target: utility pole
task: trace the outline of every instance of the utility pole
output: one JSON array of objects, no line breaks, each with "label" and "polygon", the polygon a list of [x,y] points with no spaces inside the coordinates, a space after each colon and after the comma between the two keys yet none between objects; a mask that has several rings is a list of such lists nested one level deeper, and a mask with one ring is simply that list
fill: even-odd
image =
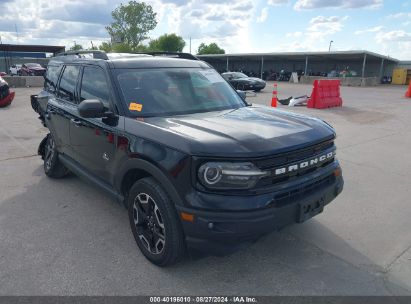
[{"label": "utility pole", "polygon": [[91,43],[92,49],[94,49],[94,46],[92,40]]},{"label": "utility pole", "polygon": [[15,22],[15,29],[17,40],[17,44],[19,44],[19,39],[17,27],[16,23]]},{"label": "utility pole", "polygon": [[190,55],[192,52],[192,40],[190,36]]},{"label": "utility pole", "polygon": [[329,51],[330,53],[332,43],[335,41],[331,40],[329,44]]}]

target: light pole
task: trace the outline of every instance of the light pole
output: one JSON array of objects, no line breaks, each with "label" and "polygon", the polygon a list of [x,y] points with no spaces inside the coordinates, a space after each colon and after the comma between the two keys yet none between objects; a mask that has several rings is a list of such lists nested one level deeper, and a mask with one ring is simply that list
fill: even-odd
[{"label": "light pole", "polygon": [[329,44],[329,51],[330,53],[332,43],[335,41],[331,40]]}]

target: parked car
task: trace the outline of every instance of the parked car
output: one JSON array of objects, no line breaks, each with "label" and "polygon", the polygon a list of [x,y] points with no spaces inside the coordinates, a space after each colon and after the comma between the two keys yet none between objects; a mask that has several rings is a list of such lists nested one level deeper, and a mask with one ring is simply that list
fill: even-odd
[{"label": "parked car", "polygon": [[27,64],[23,64],[20,70],[20,75],[25,76],[44,76],[46,69],[41,66],[40,64],[36,63],[25,63]]},{"label": "parked car", "polygon": [[16,75],[20,75],[20,73],[22,66],[21,64],[15,64],[11,66],[9,70],[9,74],[12,76]]},{"label": "parked car", "polygon": [[228,72],[221,74],[223,78],[230,82],[233,86],[235,88],[243,91],[252,90],[257,92],[260,91],[265,88],[266,84],[266,82],[259,78],[251,77],[250,77],[243,73],[239,72]]},{"label": "parked car", "polygon": [[265,107],[250,105],[208,64],[189,54],[183,54],[187,59],[159,56],[110,59],[102,52],[93,51],[94,57],[101,59],[72,58],[69,52],[55,57],[49,62],[43,91],[31,97],[32,106],[50,132],[41,142],[38,151],[44,161],[44,172],[50,178],[62,178],[70,171],[84,178],[109,193],[128,209],[129,221],[136,243],[146,258],[160,266],[170,265],[183,256],[187,249],[195,249],[220,254],[238,249],[239,244],[256,240],[263,235],[291,224],[303,222],[320,213],[343,190],[343,179],[339,163],[336,158],[335,131],[330,125],[319,119]]},{"label": "parked car", "polygon": [[15,92],[11,90],[10,89],[8,83],[0,76],[0,107],[4,107],[10,105],[14,98],[15,94]]}]

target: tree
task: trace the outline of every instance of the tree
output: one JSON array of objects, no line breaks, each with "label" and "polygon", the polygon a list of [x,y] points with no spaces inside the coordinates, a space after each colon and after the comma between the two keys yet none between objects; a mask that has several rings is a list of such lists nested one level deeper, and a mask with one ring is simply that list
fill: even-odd
[{"label": "tree", "polygon": [[74,44],[74,46],[73,46],[68,50],[72,51],[76,51],[83,50],[83,49],[82,45],[78,44]]},{"label": "tree", "polygon": [[165,34],[156,39],[150,41],[148,49],[151,51],[178,52],[182,52],[184,47],[185,47],[185,42],[183,38],[173,33],[171,34]]},{"label": "tree", "polygon": [[144,40],[148,38],[147,34],[156,27],[157,23],[156,18],[156,14],[153,10],[152,7],[144,2],[131,1],[126,5],[120,4],[111,14],[114,21],[108,26],[106,28],[109,34],[113,37],[121,39],[121,42],[134,48],[135,48]]},{"label": "tree", "polygon": [[101,50],[107,53],[111,52],[112,50],[112,44],[109,42],[104,42],[99,46],[99,50]]},{"label": "tree", "polygon": [[198,49],[198,55],[209,54],[225,54],[225,50],[221,48],[215,43],[211,43],[208,45],[201,43]]}]

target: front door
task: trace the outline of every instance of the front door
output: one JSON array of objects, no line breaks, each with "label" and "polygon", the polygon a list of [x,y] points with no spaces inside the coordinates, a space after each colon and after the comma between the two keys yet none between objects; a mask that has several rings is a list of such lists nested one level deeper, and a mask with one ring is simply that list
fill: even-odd
[{"label": "front door", "polygon": [[[70,143],[75,153],[75,159],[87,169],[98,177],[107,182],[111,181],[111,175],[116,144],[116,137],[115,135],[118,131],[118,119],[90,118],[83,118],[78,115],[70,121]],[[112,111],[110,88],[106,73],[102,68],[95,66],[84,66],[79,89],[80,102],[87,99],[98,99],[103,102],[106,109]]]}]

